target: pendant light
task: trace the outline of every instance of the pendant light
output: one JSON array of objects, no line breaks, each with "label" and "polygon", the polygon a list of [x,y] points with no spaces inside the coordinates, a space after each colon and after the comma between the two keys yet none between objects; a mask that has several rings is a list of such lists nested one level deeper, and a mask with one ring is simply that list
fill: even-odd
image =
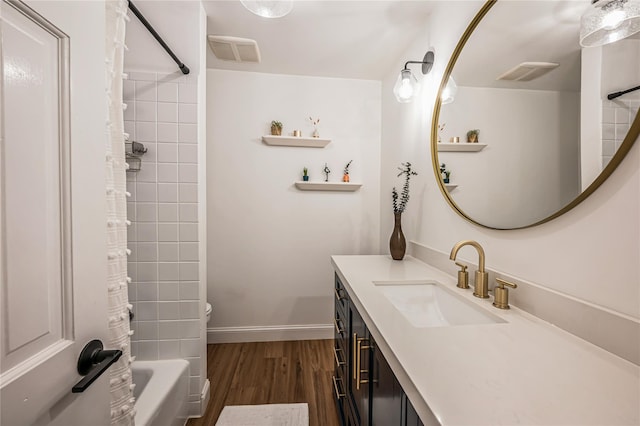
[{"label": "pendant light", "polygon": [[591,6],[583,15],[581,19],[580,42],[581,46],[586,47],[591,47],[600,46],[620,40],[630,36],[640,31],[640,1],[636,0],[591,0]]},{"label": "pendant light", "polygon": [[398,77],[394,86],[393,92],[396,97],[397,101],[401,103],[407,103],[412,101],[417,91],[418,82],[409,69],[403,69]]},{"label": "pendant light", "polygon": [[443,105],[448,104],[453,102],[457,93],[458,88],[456,83],[452,76],[449,76],[447,83],[441,94],[441,104]]},{"label": "pendant light", "polygon": [[418,91],[418,81],[408,68],[408,64],[422,64],[421,70],[423,75],[427,74],[431,69],[434,62],[434,51],[428,51],[425,55],[422,61],[407,61],[404,66],[399,75],[394,86],[393,92],[398,102],[403,103],[411,102],[415,97]]},{"label": "pendant light", "polygon": [[267,18],[279,18],[288,14],[293,9],[293,0],[276,0],[272,1],[262,0],[256,0],[252,1],[246,0],[241,0],[242,5],[247,9],[256,15]]}]

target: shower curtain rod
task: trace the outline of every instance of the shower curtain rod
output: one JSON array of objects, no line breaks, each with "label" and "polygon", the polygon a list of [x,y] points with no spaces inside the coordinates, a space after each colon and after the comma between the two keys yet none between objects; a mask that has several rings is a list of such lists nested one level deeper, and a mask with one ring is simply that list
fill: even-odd
[{"label": "shower curtain rod", "polygon": [[637,86],[626,90],[612,93],[607,96],[608,101],[609,100],[612,100],[625,94],[638,90],[640,90],[640,86]]},{"label": "shower curtain rod", "polygon": [[132,2],[128,0],[128,5],[129,9],[133,12],[140,21],[147,29],[177,64],[184,75],[189,74],[190,71],[188,67],[183,63],[180,60],[173,52],[160,36],[142,14]]}]

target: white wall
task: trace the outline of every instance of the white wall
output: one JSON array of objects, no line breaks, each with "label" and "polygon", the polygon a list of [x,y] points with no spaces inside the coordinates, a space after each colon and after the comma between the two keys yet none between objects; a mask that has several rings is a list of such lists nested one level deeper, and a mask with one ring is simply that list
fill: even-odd
[{"label": "white wall", "polygon": [[553,91],[468,87],[459,87],[454,102],[442,107],[439,122],[447,124],[441,135],[443,142],[448,141],[451,136],[459,136],[461,143],[465,143],[467,130],[480,129],[479,141],[489,145],[479,153],[440,152],[438,158],[451,172],[451,183],[460,185],[450,193],[456,203],[467,213],[484,225],[495,227],[521,227],[541,220],[554,213],[574,199],[580,193],[580,125],[580,97],[578,93]]},{"label": "white wall", "polygon": [[[334,254],[372,254],[377,253],[379,228],[380,104],[380,82],[239,72],[209,69],[207,85],[207,141],[208,297],[214,308],[209,330],[209,341],[252,340],[330,337],[333,306],[333,274],[329,257]],[[308,116],[320,117],[319,135],[333,140],[325,149],[268,146],[261,142],[261,135],[268,134],[271,120],[284,122],[283,135],[300,128],[307,137],[312,131]],[[322,171],[325,161],[332,171],[329,181],[340,181],[343,167],[352,159],[350,181],[364,183],[359,192],[301,192],[293,186],[294,181],[301,180],[302,168],[308,166],[311,181],[323,180]]]},{"label": "white wall", "polygon": [[[411,160],[421,173],[412,186],[412,196],[403,226],[407,237],[447,254],[456,241],[463,239],[475,239],[483,245],[487,254],[487,266],[519,278],[533,282],[571,296],[640,319],[640,206],[640,144],[636,143],[626,159],[608,180],[595,193],[579,206],[556,220],[534,228],[515,231],[493,231],[470,224],[457,215],[446,203],[440,194],[433,176],[429,147],[430,119],[436,91],[447,61],[464,29],[484,2],[476,1],[439,4],[426,25],[424,37],[418,40],[400,58],[418,57],[431,45],[436,47],[436,61],[432,75],[424,79],[423,98],[414,104],[398,104],[390,94],[398,71],[394,69],[383,82],[382,95],[383,120],[381,189],[384,196],[395,182],[395,165],[401,161]],[[391,208],[383,202],[381,206],[381,235],[387,236],[392,230]],[[459,254],[466,260],[477,262],[474,251],[463,249]],[[384,242],[380,249],[389,252]]]}]

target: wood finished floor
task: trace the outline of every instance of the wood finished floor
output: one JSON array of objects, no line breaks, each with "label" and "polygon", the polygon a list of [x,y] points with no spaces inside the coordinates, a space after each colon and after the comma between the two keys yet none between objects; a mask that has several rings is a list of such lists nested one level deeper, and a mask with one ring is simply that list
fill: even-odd
[{"label": "wood finished floor", "polygon": [[189,420],[186,426],[214,426],[222,410],[225,405],[246,405],[280,403],[309,403],[309,426],[340,426],[334,401],[332,377],[334,370],[333,351],[333,340],[302,341],[214,344],[207,346],[208,376],[211,386],[210,402],[203,417]]}]

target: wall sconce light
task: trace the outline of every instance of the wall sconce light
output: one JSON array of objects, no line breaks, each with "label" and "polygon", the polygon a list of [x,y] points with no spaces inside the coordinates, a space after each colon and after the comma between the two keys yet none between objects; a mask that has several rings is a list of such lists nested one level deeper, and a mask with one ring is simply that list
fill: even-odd
[{"label": "wall sconce light", "polygon": [[428,51],[425,55],[422,61],[407,61],[402,69],[394,86],[393,92],[398,102],[403,103],[407,103],[412,101],[417,93],[418,81],[408,68],[409,64],[422,64],[422,74],[425,75],[431,70],[434,62],[434,51]]},{"label": "wall sconce light", "polygon": [[630,36],[640,31],[640,1],[632,0],[591,0],[591,7],[581,16],[580,45],[584,47],[591,47],[600,46],[620,40]]},{"label": "wall sconce light", "polygon": [[264,0],[241,0],[242,5],[251,12],[259,16],[267,18],[279,18],[288,14],[293,9],[293,0],[276,0],[272,1]]},{"label": "wall sconce light", "polygon": [[447,81],[447,83],[441,94],[441,104],[443,105],[448,104],[453,102],[457,93],[458,88],[456,83],[452,76],[450,75]]}]

